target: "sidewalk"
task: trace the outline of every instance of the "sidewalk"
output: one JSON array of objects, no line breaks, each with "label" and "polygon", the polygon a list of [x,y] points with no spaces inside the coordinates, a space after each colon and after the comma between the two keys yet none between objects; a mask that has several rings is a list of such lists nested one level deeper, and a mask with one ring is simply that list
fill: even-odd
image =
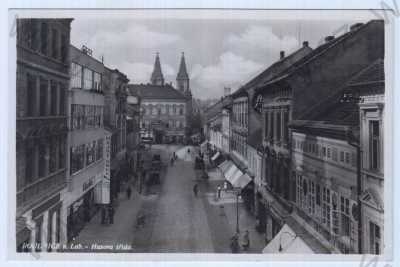
[{"label": "sidewalk", "polygon": [[[85,226],[75,240],[70,243],[83,246],[78,252],[89,252],[94,250],[104,252],[130,252],[131,250],[130,246],[133,239],[134,229],[138,212],[142,204],[142,200],[143,196],[140,195],[133,189],[131,197],[128,201],[125,192],[121,192],[118,197],[119,205],[115,208],[114,223],[101,225],[101,212],[98,212]],[[124,248],[117,248],[118,244],[124,246]]]},{"label": "sidewalk", "polygon": [[[218,206],[223,207],[223,212],[226,217],[233,235],[236,230],[237,213],[236,202],[236,195],[231,192],[221,192],[221,197],[218,201],[216,198],[216,189],[217,185],[223,185],[224,181],[223,175],[221,173],[218,169],[212,169],[208,172],[209,174],[209,179],[207,187],[208,187],[208,192],[206,193],[209,205],[214,206]],[[250,247],[248,253],[262,253],[262,251],[266,245],[264,235],[259,233],[255,230],[256,220],[253,214],[250,213],[245,207],[243,201],[239,199],[239,224],[240,236],[242,237],[245,231],[248,230],[250,238]]]}]

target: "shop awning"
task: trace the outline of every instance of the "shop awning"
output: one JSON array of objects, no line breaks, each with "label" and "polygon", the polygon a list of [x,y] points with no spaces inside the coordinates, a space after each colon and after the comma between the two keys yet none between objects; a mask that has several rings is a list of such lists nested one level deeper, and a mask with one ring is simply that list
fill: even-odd
[{"label": "shop awning", "polygon": [[225,160],[225,161],[221,163],[218,167],[222,172],[223,173],[225,173],[227,170],[233,163],[231,161],[227,160]]},{"label": "shop awning", "polygon": [[311,254],[315,252],[305,243],[303,239],[299,236],[286,224],[285,224],[278,233],[268,244],[262,251],[264,254],[275,253],[282,253],[303,254]]},{"label": "shop awning", "polygon": [[231,183],[233,187],[241,188],[242,189],[248,185],[252,180],[250,176],[246,173],[245,173],[240,176],[239,176],[234,180]]},{"label": "shop awning", "polygon": [[229,180],[229,176],[230,178],[238,169],[234,163],[232,163],[228,169],[227,169],[225,173],[224,171],[224,175],[225,179]]},{"label": "shop awning", "polygon": [[243,175],[243,174],[235,165],[235,171],[230,173],[230,175],[228,175],[225,177],[227,181],[229,181],[233,187],[236,187],[234,183],[234,181],[238,180],[239,177]]},{"label": "shop awning", "polygon": [[220,156],[220,152],[218,151],[212,156],[211,160],[214,161]]}]

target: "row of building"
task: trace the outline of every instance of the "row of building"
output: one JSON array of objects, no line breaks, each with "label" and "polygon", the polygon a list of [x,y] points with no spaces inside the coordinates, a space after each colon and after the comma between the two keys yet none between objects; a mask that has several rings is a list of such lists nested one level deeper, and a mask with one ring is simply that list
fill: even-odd
[{"label": "row of building", "polygon": [[[263,252],[290,252],[296,242],[303,244],[303,252],[326,253],[362,253],[381,254],[383,250],[384,211],[383,198],[384,171],[383,146],[385,81],[384,68],[384,22],[379,20],[373,20],[366,23],[353,24],[349,31],[340,36],[327,36],[324,43],[313,49],[305,41],[302,47],[288,55],[281,51],[279,60],[231,94],[226,87],[224,97],[206,111],[205,133],[211,160],[219,167],[232,186],[241,188],[244,201],[256,217],[258,231],[265,234],[267,245]],[[287,234],[289,228],[292,234]]]},{"label": "row of building", "polygon": [[140,99],[136,96],[128,96],[127,89],[129,80],[126,75],[115,69],[109,68],[92,56],[92,51],[84,45],[80,50],[70,44],[71,19],[17,19],[16,138],[16,239],[17,251],[27,251],[33,249],[28,245],[34,245],[37,251],[55,251],[58,244],[64,244],[72,240],[99,209],[113,205],[113,201],[120,189],[121,183],[137,172],[139,160],[139,143]]},{"label": "row of building", "polygon": [[27,251],[32,249],[33,244],[38,251],[54,251],[58,244],[66,244],[75,238],[91,218],[101,209],[105,212],[113,203],[121,189],[121,184],[134,177],[141,187],[146,180],[145,165],[142,158],[143,141],[145,137],[151,137],[150,143],[181,143],[188,139],[191,115],[199,112],[192,99],[185,59],[182,53],[175,89],[171,83],[165,83],[158,53],[157,54],[152,75],[148,84],[129,84],[129,78],[117,69],[111,69],[92,55],[92,50],[85,46],[80,49],[70,44],[70,35],[72,19],[17,19],[17,47],[16,112],[16,239],[17,251]]}]

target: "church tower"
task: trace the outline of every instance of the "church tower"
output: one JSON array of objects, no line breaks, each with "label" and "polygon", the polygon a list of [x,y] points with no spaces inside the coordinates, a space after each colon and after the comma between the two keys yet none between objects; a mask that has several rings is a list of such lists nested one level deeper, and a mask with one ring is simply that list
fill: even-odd
[{"label": "church tower", "polygon": [[159,57],[159,53],[157,52],[155,61],[154,66],[154,68],[151,77],[151,84],[156,85],[163,86],[164,84],[164,78],[162,73],[160,61]]},{"label": "church tower", "polygon": [[191,96],[191,93],[189,83],[189,77],[187,72],[184,54],[182,51],[181,61],[180,62],[179,71],[176,79],[177,89],[183,93],[187,96]]}]

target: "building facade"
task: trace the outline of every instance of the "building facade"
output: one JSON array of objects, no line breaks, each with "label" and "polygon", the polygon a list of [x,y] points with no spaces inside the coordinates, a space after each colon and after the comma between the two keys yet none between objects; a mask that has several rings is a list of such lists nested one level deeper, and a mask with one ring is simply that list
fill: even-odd
[{"label": "building facade", "polygon": [[186,65],[184,55],[182,55],[179,72],[177,78],[177,83],[178,89],[174,88],[171,83],[164,83],[164,78],[162,73],[160,61],[158,53],[157,54],[151,79],[151,84],[129,84],[129,95],[133,96],[137,96],[141,99],[140,103],[142,115],[140,125],[142,134],[148,136],[153,136],[153,142],[158,143],[182,143],[186,141],[188,126],[188,120],[191,114],[192,99],[189,84],[189,78],[186,69]]},{"label": "building facade", "polygon": [[61,219],[64,208],[61,193],[67,183],[67,168],[66,164],[67,150],[67,94],[69,79],[70,56],[69,58],[70,28],[72,19],[17,19],[17,50],[16,111],[16,160],[17,164],[16,169],[17,192],[16,199],[17,252],[33,250],[26,244],[37,244],[36,251],[49,251],[53,250],[46,244],[64,243],[66,238],[66,229]]},{"label": "building facade", "polygon": [[69,120],[67,168],[67,176],[68,186],[63,195],[64,202],[66,207],[63,219],[67,225],[68,241],[71,241],[94,215],[98,210],[100,204],[95,193],[101,185],[104,175],[105,166],[104,155],[105,137],[104,120],[104,88],[103,83],[104,67],[103,63],[92,57],[91,50],[84,46],[80,49],[70,45],[71,66],[70,68],[71,78],[68,93],[68,103],[67,108]]},{"label": "building facade", "polygon": [[[264,186],[258,189],[268,210],[274,209],[274,212],[262,212],[271,224],[267,222],[267,240],[273,238],[285,223],[290,223],[292,228],[297,228],[296,224],[306,221],[296,216],[289,216],[297,206],[298,197],[299,178],[309,191],[309,181],[291,172],[292,160],[291,149],[293,145],[292,135],[288,127],[291,122],[303,118],[307,121],[314,116],[316,106],[323,108],[322,102],[329,100],[342,91],[344,85],[351,77],[370,64],[383,56],[383,21],[374,20],[364,24],[356,24],[352,26],[349,32],[337,37],[328,36],[324,43],[294,63],[273,79],[264,83],[257,91],[257,98],[262,102],[263,122],[263,176]],[[344,245],[332,246],[333,235],[333,228],[328,237],[329,242],[324,238],[318,240],[327,251],[341,251],[346,253],[354,250],[359,253],[358,243],[343,241]],[[338,160],[341,164],[342,156],[345,162],[350,161],[353,151],[339,142],[336,146]],[[347,193],[339,190],[337,197],[340,206],[341,197],[343,197],[345,205],[355,199],[347,187]],[[307,147],[304,153],[314,153],[320,142],[332,145],[333,140],[322,139],[315,143],[310,142],[311,148]],[[325,197],[325,201],[332,203],[332,198]],[[352,171],[347,174],[351,181]],[[324,121],[330,119],[321,117],[320,120]],[[333,217],[331,217],[330,224],[332,228]],[[347,168],[342,166],[343,171]],[[358,62],[352,65],[351,62]],[[300,135],[295,136],[301,139]],[[308,152],[310,148],[313,152]],[[319,249],[315,247],[315,252]]]},{"label": "building facade", "polygon": [[111,199],[116,198],[121,186],[121,182],[128,179],[128,167],[126,143],[127,129],[126,121],[127,115],[127,95],[126,91],[129,80],[126,75],[115,69],[110,69],[105,66],[104,79],[104,95],[105,101],[104,124],[108,131],[111,132],[111,164],[110,169],[111,189]]}]

